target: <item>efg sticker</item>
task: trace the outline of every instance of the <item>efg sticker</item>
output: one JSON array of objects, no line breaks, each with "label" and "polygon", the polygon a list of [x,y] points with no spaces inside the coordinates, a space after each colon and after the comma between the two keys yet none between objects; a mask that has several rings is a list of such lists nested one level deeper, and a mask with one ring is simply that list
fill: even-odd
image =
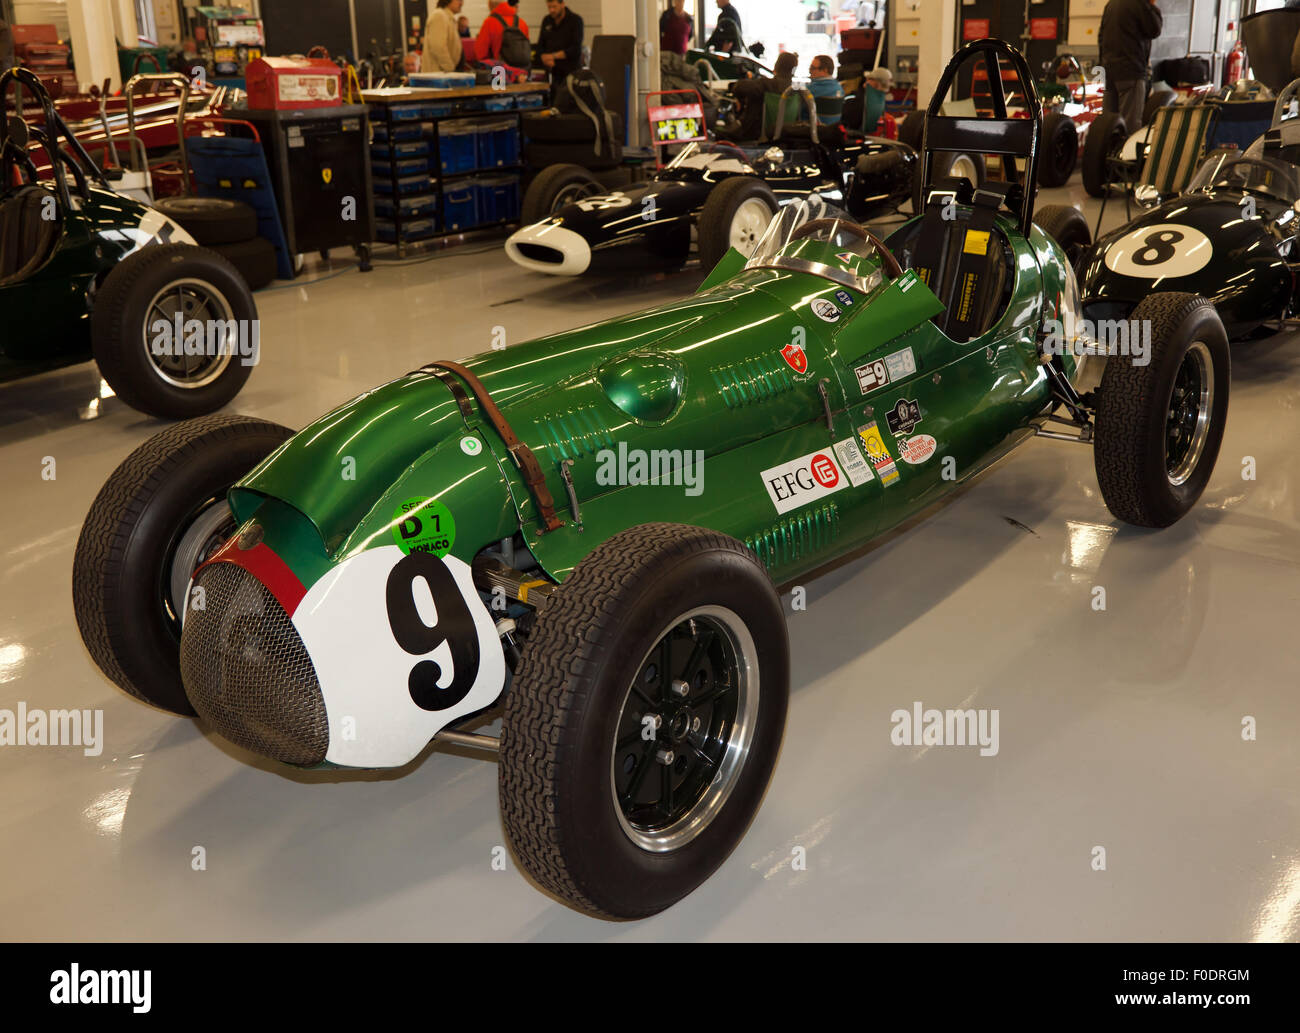
[{"label": "efg sticker", "polygon": [[963,253],[982,256],[986,254],[988,250],[990,231],[967,229],[963,247]]},{"label": "efg sticker", "polygon": [[812,311],[816,316],[824,321],[831,323],[837,322],[841,314],[840,309],[832,302],[826,299],[818,298],[813,301],[810,306]]},{"label": "efg sticker", "polygon": [[915,427],[921,420],[921,413],[919,402],[914,400],[900,399],[893,409],[889,410],[886,415],[888,425],[891,432],[897,437],[910,434]]},{"label": "efg sticker", "polygon": [[870,466],[865,460],[859,447],[853,438],[848,438],[834,444],[834,451],[841,466],[849,478],[851,485],[857,487],[870,481],[874,478]]},{"label": "efg sticker", "polygon": [[760,476],[778,514],[784,513],[849,487],[852,481],[841,474],[840,468],[829,450],[821,450],[763,471]]},{"label": "efg sticker", "polygon": [[872,421],[864,426],[858,428],[858,433],[873,468],[885,486],[891,485],[898,480],[899,476],[896,465],[881,435],[876,422]]},{"label": "efg sticker", "polygon": [[853,296],[846,290],[841,289],[836,291],[834,295],[835,299],[842,305],[847,308],[853,306]]},{"label": "efg sticker", "polygon": [[903,462],[913,465],[920,465],[933,456],[937,447],[936,439],[930,435],[918,435],[898,442],[900,457]]},{"label": "efg sticker", "polygon": [[447,506],[436,499],[424,498],[414,498],[401,503],[394,514],[393,534],[395,543],[407,555],[414,553],[431,553],[440,558],[446,556],[454,543],[456,530],[454,517]]}]

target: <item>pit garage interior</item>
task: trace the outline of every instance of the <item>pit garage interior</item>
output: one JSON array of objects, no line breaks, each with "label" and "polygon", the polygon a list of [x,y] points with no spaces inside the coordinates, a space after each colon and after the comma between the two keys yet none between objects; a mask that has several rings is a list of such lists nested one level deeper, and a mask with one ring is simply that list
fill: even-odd
[{"label": "pit garage interior", "polygon": [[[10,376],[0,383],[0,476],[6,488],[0,602],[0,817],[0,929],[6,940],[500,940],[1293,941],[1300,937],[1300,852],[1294,626],[1300,595],[1300,339],[1280,318],[1231,343],[1231,402],[1217,462],[1203,494],[1183,519],[1163,530],[1127,526],[1107,511],[1088,444],[1036,436],[916,518],[780,591],[789,636],[790,708],[772,779],[748,831],[712,875],[682,900],[643,921],[607,922],[570,907],[521,870],[498,809],[498,759],[470,742],[434,741],[396,770],[295,769],[233,744],[206,723],[134,700],[101,672],[80,636],[72,588],[79,535],[102,486],[127,455],[173,423],[126,404],[93,360]],[[291,266],[254,291],[261,349],[246,384],[221,410],[301,430],[347,401],[436,360],[461,360],[649,308],[689,303],[711,272],[694,254],[676,269],[629,268],[557,277],[510,260],[504,245],[521,224],[520,202],[547,165],[524,149],[504,166],[514,201],[477,225],[453,223],[454,175],[443,179],[429,237],[378,211],[395,196],[376,189],[375,127],[393,128],[435,8],[410,0],[254,0],[233,10],[167,0],[0,2],[9,26],[55,26],[16,37],[29,56],[66,53],[65,98],[108,80],[113,95],[155,50],[161,66],[230,83],[225,116],[259,126],[273,178],[281,158],[270,144],[287,113],[241,109],[237,90],[257,90],[257,56],[296,61],[317,43],[361,72],[367,140],[355,149],[366,238],[313,242],[323,212],[279,198]],[[1086,83],[1098,62],[1103,0],[893,0],[865,3],[735,0],[747,44],[763,41],[762,66],[797,51],[796,86],[820,53],[843,69],[848,40],[873,44],[857,78],[887,69],[886,113],[898,140],[928,103],[947,61],[967,41],[993,36],[1024,50],[1035,76],[1072,56]],[[661,87],[660,2],[571,0],[586,29],[580,63],[599,64],[621,154],[611,189],[630,190],[663,160],[647,111]],[[1243,20],[1284,5],[1233,0],[1159,0],[1164,22],[1149,63],[1203,72],[1201,83],[1168,83],[1182,106],[1246,80],[1275,94],[1291,78],[1286,55],[1241,46]],[[1039,187],[1036,204],[1077,208],[1095,238],[1143,216],[1143,201],[1117,181],[1103,204],[1084,184],[1083,145],[1064,185]],[[98,745],[33,745],[19,715],[40,709],[101,715]],[[982,743],[899,741],[914,709],[979,713]],[[0,279],[0,336],[41,335],[63,303],[47,292],[28,303]],[[687,0],[691,49],[706,49],[720,16],[712,0]],[[867,226],[882,238],[913,216],[911,198]],[[548,12],[541,0],[519,2],[531,44]],[[474,42],[489,13],[485,0],[463,0]],[[472,732],[497,737],[501,715],[490,711]],[[550,106],[545,67],[530,78]]]}]

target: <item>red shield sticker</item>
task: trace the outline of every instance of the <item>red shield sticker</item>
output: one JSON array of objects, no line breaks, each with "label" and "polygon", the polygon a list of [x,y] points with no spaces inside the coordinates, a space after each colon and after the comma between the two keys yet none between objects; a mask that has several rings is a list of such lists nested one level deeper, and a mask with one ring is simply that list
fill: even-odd
[{"label": "red shield sticker", "polygon": [[781,354],[789,366],[797,373],[802,374],[808,371],[808,363],[806,353],[804,349],[792,343],[783,348]]}]

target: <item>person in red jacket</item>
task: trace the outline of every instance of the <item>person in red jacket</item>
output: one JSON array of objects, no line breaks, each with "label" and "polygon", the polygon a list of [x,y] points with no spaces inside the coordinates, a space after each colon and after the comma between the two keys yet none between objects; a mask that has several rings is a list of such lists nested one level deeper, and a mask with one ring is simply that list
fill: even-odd
[{"label": "person in red jacket", "polygon": [[[505,0],[493,7],[483,23],[477,38],[475,52],[477,61],[501,60],[501,54],[503,34],[507,26],[518,29],[526,38],[529,34],[529,29],[525,21],[519,16],[517,8],[518,0]],[[521,67],[529,67],[527,62]]]}]

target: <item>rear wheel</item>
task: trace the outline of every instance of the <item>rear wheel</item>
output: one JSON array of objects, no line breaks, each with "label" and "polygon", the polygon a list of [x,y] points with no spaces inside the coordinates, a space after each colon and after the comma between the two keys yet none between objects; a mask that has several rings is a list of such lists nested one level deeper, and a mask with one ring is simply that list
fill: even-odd
[{"label": "rear wheel", "polygon": [[225,497],[232,486],[294,433],[290,429],[270,422],[237,416],[213,415],[169,427],[140,446],[114,471],[93,502],[77,543],[73,573],[74,612],[86,648],[105,675],[131,695],[177,714],[193,714],[182,684],[179,666],[181,620],[191,574],[227,540],[236,527]]},{"label": "rear wheel", "polygon": [[780,600],[762,564],[742,543],[713,531],[673,524],[650,524],[624,531],[601,545],[582,561],[540,612],[506,701],[501,740],[500,801],[508,837],[524,869],[540,884],[579,909],[614,918],[640,918],[662,911],[698,887],[731,854],[757,810],[777,757],[785,719],[789,682],[788,638]]},{"label": "rear wheel", "polygon": [[1065,205],[1048,205],[1037,209],[1032,221],[1059,245],[1072,268],[1078,271],[1081,261],[1091,246],[1091,234],[1087,221],[1078,209]]},{"label": "rear wheel", "polygon": [[248,378],[258,357],[257,309],[246,281],[226,259],[210,250],[183,244],[149,246],[125,259],[111,271],[95,296],[92,326],[93,354],[105,379],[123,402],[149,415],[173,419],[191,418],[217,410],[234,398]]},{"label": "rear wheel", "polygon": [[1103,112],[1089,126],[1083,151],[1081,169],[1084,186],[1090,196],[1099,198],[1105,196],[1109,175],[1108,165],[1111,158],[1119,153],[1128,135],[1123,118],[1116,112]]},{"label": "rear wheel", "polygon": [[1150,327],[1150,362],[1138,366],[1132,356],[1113,355],[1108,359],[1098,392],[1094,456],[1099,485],[1108,508],[1117,518],[1138,526],[1167,527],[1183,516],[1199,499],[1211,475],[1223,437],[1230,387],[1230,356],[1225,330],[1212,303],[1192,294],[1167,292],[1148,296],[1132,311],[1132,328]]},{"label": "rear wheel", "polygon": [[529,185],[524,196],[521,209],[521,220],[524,225],[530,225],[548,218],[564,207],[586,197],[594,196],[606,192],[601,183],[584,168],[576,165],[562,164],[548,167],[539,172]]},{"label": "rear wheel", "polygon": [[711,191],[698,218],[699,259],[705,271],[713,269],[731,247],[749,257],[777,211],[776,197],[767,185],[754,177],[737,176],[726,179]]},{"label": "rear wheel", "polygon": [[255,210],[243,202],[220,198],[184,196],[158,199],[153,206],[176,222],[191,235],[198,244],[207,246],[237,243],[255,237],[258,232],[258,218]]},{"label": "rear wheel", "polygon": [[1042,148],[1038,172],[1039,184],[1044,187],[1062,187],[1074,172],[1078,159],[1078,132],[1072,120],[1059,112],[1052,112],[1044,115],[1042,127]]},{"label": "rear wheel", "polygon": [[1143,119],[1143,125],[1149,125],[1160,108],[1173,105],[1176,101],[1176,94],[1170,90],[1156,90],[1149,95],[1144,106]]}]

